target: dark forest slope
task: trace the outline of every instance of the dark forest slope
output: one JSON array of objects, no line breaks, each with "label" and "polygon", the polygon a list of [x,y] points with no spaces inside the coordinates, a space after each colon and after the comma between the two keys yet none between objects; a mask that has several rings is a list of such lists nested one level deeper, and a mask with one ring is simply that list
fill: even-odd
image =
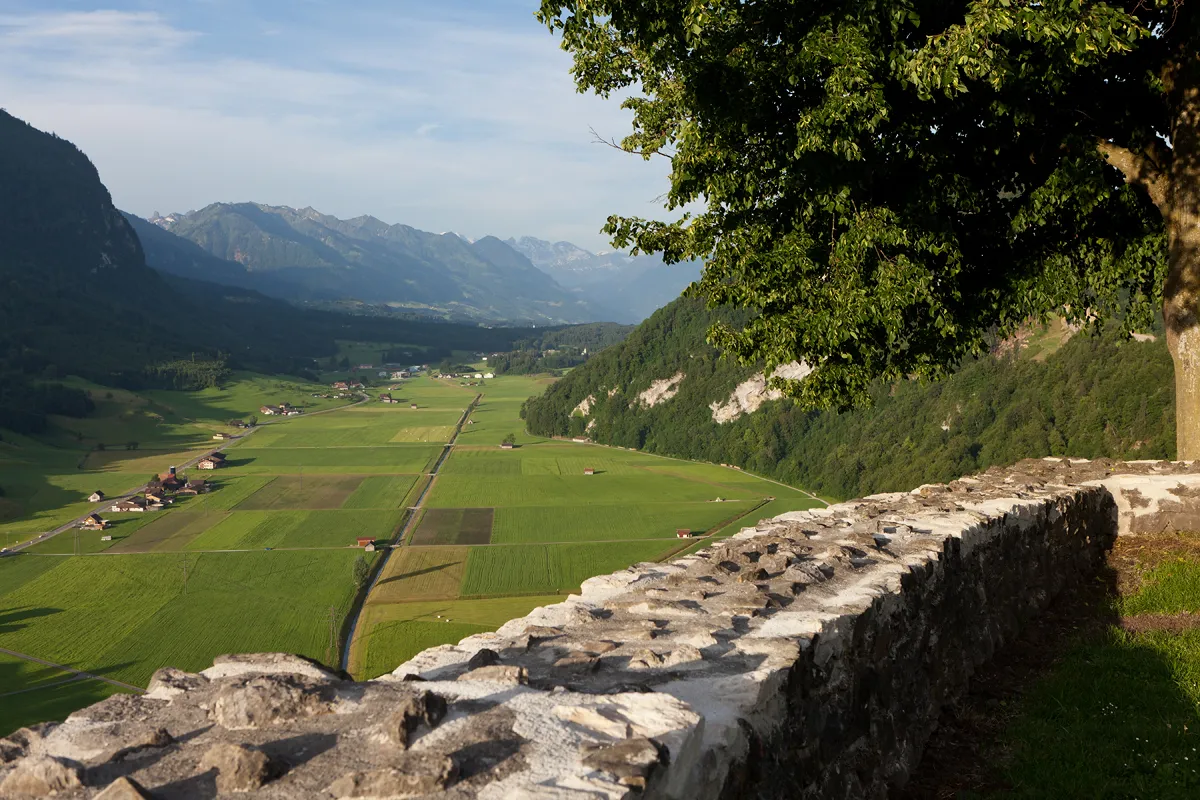
[{"label": "dark forest slope", "polygon": [[[955,376],[935,385],[907,383],[875,387],[872,407],[842,413],[801,411],[788,400],[768,401],[757,411],[721,425],[713,421],[712,403],[726,403],[733,389],[757,371],[722,359],[703,337],[714,316],[700,302],[683,299],[655,313],[622,344],[604,351],[525,406],[525,417],[531,432],[543,435],[588,435],[597,442],[645,449],[659,453],[733,464],[832,496],[851,497],[878,491],[902,490],[1029,457],[1067,454],[1081,457],[1164,458],[1174,455],[1173,369],[1163,342],[1125,342],[1079,334],[1041,361],[1021,352],[966,363]],[[685,374],[675,397],[648,408],[637,397],[654,382],[680,374]],[[578,404],[591,397],[589,413],[581,414]]]}]

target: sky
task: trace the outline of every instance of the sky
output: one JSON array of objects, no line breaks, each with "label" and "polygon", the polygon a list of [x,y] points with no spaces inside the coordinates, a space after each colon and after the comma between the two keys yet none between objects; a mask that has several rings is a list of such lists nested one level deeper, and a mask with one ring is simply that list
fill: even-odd
[{"label": "sky", "polygon": [[191,211],[215,202],[250,202],[313,208],[345,219],[364,214],[437,232],[452,230],[471,237],[531,235],[599,250],[610,247],[600,229],[609,214],[663,217],[662,198],[668,187],[666,161],[641,159],[595,142],[593,132],[618,140],[629,131],[630,116],[615,100],[577,93],[569,74],[571,58],[533,17],[538,0],[110,0],[103,4],[73,0],[0,0],[0,103],[9,113],[73,142],[91,158],[119,208],[143,216]]}]

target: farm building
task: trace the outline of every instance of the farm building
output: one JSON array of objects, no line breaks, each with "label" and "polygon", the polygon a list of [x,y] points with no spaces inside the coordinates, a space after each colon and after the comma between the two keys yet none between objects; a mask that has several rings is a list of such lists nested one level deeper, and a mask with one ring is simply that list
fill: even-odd
[{"label": "farm building", "polygon": [[357,546],[365,548],[369,546],[373,548],[375,539],[372,537],[357,537]]},{"label": "farm building", "polygon": [[586,438],[580,437],[576,437],[571,440],[576,443],[587,443],[589,440]]},{"label": "farm building", "polygon": [[111,523],[101,517],[97,514],[91,514],[80,523],[80,528],[86,530],[104,530],[110,527]]},{"label": "farm building", "polygon": [[224,466],[226,461],[224,455],[218,452],[215,452],[201,459],[197,463],[197,468],[204,470],[213,470]]},{"label": "farm building", "polygon": [[483,374],[483,378],[488,379],[492,379],[495,377],[493,373],[489,372]]},{"label": "farm building", "polygon": [[211,488],[207,481],[200,479],[196,479],[188,482],[184,487],[180,489],[178,493],[182,495],[196,495],[209,492]]},{"label": "farm building", "polygon": [[156,491],[147,489],[144,494],[146,503],[151,504],[164,505],[173,502],[172,498],[167,497],[164,491]]},{"label": "farm building", "polygon": [[344,381],[337,381],[332,384],[332,388],[341,390],[345,390],[349,388],[349,384]]},{"label": "farm building", "polygon": [[394,404],[400,402],[389,393],[384,393],[379,396],[380,403],[381,402],[389,404]]},{"label": "farm building", "polygon": [[267,416],[272,416],[276,415],[280,413],[278,407],[266,405],[262,405],[259,410],[260,414]]},{"label": "farm building", "polygon": [[677,538],[690,538],[692,535],[692,531],[689,529],[677,529],[676,534]]},{"label": "farm building", "polygon": [[223,441],[229,440],[233,438],[231,435],[223,433],[217,433],[212,436],[212,440]]},{"label": "farm building", "polygon": [[105,498],[105,494],[101,491],[98,490],[89,495],[87,499],[91,502],[102,502]]},{"label": "farm building", "polygon": [[411,404],[410,405],[410,409],[414,410],[418,410],[418,405],[415,403]]},{"label": "farm building", "polygon": [[595,469],[593,468],[586,468],[582,471],[584,475],[594,475],[595,473]]},{"label": "farm building", "polygon": [[514,449],[514,444],[510,442],[505,442],[500,445],[500,449],[510,450]]},{"label": "farm building", "polygon": [[140,513],[146,510],[144,502],[135,498],[116,501],[110,507],[110,511],[116,513]]}]

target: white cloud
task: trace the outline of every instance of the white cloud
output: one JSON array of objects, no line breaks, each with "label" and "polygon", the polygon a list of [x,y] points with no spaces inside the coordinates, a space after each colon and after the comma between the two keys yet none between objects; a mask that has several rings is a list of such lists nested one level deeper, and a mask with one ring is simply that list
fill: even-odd
[{"label": "white cloud", "polygon": [[526,29],[472,27],[460,20],[367,15],[332,32],[273,25],[268,47],[230,46],[218,31],[188,29],[156,13],[100,11],[0,15],[0,94],[8,111],[75,142],[93,159],[119,205],[136,213],[189,210],[220,200],[251,200],[317,208],[342,217],[366,214],[431,230],[459,230],[474,236],[535,234],[601,249],[607,245],[598,230],[609,213],[661,214],[659,196],[667,189],[665,163],[648,163],[593,143],[589,127],[619,138],[628,129],[628,117],[614,102],[576,94],[568,73],[569,59],[532,20]]}]

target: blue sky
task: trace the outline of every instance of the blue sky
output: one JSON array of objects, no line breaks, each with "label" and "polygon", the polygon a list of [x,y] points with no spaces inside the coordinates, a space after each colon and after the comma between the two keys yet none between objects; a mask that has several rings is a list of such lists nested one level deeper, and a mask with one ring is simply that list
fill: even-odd
[{"label": "blue sky", "polygon": [[565,239],[595,250],[608,247],[599,229],[610,213],[658,216],[667,183],[666,161],[648,162],[595,143],[590,128],[611,139],[627,133],[630,119],[615,101],[576,93],[569,77],[570,58],[533,18],[535,0],[113,0],[104,5],[76,0],[0,0],[0,102],[11,113],[76,143],[96,164],[117,205],[137,214],[191,210],[218,201],[247,201],[315,208],[342,217],[366,214],[428,230]]}]

